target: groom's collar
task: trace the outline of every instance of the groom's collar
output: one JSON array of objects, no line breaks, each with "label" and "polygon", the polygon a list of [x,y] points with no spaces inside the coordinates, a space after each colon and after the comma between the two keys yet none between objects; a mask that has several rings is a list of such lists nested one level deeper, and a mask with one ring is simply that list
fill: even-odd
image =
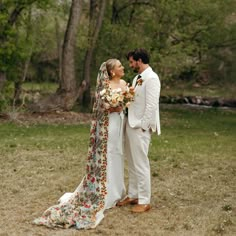
[{"label": "groom's collar", "polygon": [[152,68],[150,66],[146,68],[140,75],[142,78],[144,80],[148,74],[152,71]]}]

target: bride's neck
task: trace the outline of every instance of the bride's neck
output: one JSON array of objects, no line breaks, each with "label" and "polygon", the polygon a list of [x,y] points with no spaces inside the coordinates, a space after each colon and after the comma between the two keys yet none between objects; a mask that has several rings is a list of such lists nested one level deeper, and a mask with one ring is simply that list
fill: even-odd
[{"label": "bride's neck", "polygon": [[113,77],[111,80],[111,82],[115,84],[119,84],[120,82],[120,78],[118,77]]}]

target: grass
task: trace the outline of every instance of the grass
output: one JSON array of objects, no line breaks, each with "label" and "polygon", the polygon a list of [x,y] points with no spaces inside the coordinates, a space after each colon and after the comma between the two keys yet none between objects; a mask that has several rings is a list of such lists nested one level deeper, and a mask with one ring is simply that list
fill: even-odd
[{"label": "grass", "polygon": [[197,96],[219,98],[231,99],[235,99],[236,97],[235,93],[236,87],[236,83],[234,82],[227,82],[227,81],[212,83],[205,85],[198,83],[199,87],[195,87],[194,85],[197,84],[193,81],[183,81],[179,80],[174,82],[168,83],[163,82],[162,90],[161,91],[161,95],[166,96],[174,96],[178,95],[185,96]]},{"label": "grass", "polygon": [[39,91],[47,93],[54,93],[58,87],[58,84],[57,83],[47,82],[36,83],[32,82],[28,82],[24,83],[22,87],[24,87],[22,88],[28,91]]},{"label": "grass", "polygon": [[8,123],[0,126],[1,128],[0,134],[1,136],[1,148],[3,152],[15,151],[19,148],[32,150],[36,148],[39,148],[43,150],[50,148],[51,150],[64,149],[68,147],[72,149],[76,149],[77,143],[74,141],[77,140],[81,143],[82,142],[86,142],[86,138],[88,138],[88,125],[81,126],[63,125],[44,124],[36,125],[19,126],[16,124]]},{"label": "grass", "polygon": [[[85,172],[85,164],[89,134],[89,124],[71,124],[65,121],[59,124],[25,123],[20,124],[5,122],[0,123],[0,147],[1,151],[0,160],[1,165],[0,174],[1,179],[0,206],[1,213],[0,230],[0,235],[27,235],[64,235],[143,235],[184,236],[233,235],[236,231],[235,183],[236,179],[236,150],[235,146],[236,136],[236,110],[202,109],[172,106],[161,106],[162,135],[158,137],[153,135],[149,153],[152,173],[152,208],[150,212],[138,215],[130,213],[130,207],[116,208],[110,210],[105,213],[105,218],[96,229],[87,231],[78,231],[74,229],[62,230],[52,230],[42,227],[33,226],[30,222],[49,206],[56,203],[57,199],[65,192],[74,190],[80,182]],[[126,168],[126,183],[127,181],[127,166]]]},{"label": "grass", "polygon": [[[22,88],[26,91],[40,91],[48,93],[52,93],[55,92],[58,87],[58,85],[57,83],[49,82],[25,82],[22,84]],[[7,86],[9,91],[13,92],[14,88],[14,86],[13,82],[8,82]]]}]

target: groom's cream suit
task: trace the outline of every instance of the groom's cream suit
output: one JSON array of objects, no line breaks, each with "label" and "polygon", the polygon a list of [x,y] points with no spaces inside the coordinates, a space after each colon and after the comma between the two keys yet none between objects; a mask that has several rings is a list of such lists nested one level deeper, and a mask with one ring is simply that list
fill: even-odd
[{"label": "groom's cream suit", "polygon": [[131,198],[138,198],[138,204],[149,204],[151,196],[151,187],[150,166],[148,157],[148,153],[151,137],[151,133],[155,133],[160,134],[159,102],[160,90],[160,81],[158,75],[154,72],[150,66],[140,74],[141,78],[141,82],[137,83],[138,75],[134,78],[132,86],[135,87],[135,99],[128,108],[128,120],[126,126],[126,150],[129,169],[129,185],[128,196]]}]

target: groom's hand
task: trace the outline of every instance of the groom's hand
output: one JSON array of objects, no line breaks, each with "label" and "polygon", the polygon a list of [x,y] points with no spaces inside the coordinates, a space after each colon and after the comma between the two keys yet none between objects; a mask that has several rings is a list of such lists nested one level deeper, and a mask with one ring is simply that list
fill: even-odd
[{"label": "groom's hand", "polygon": [[[150,128],[147,130],[151,133],[152,133],[152,129]],[[140,129],[144,132],[145,132],[148,131],[143,129],[143,128]]]}]

